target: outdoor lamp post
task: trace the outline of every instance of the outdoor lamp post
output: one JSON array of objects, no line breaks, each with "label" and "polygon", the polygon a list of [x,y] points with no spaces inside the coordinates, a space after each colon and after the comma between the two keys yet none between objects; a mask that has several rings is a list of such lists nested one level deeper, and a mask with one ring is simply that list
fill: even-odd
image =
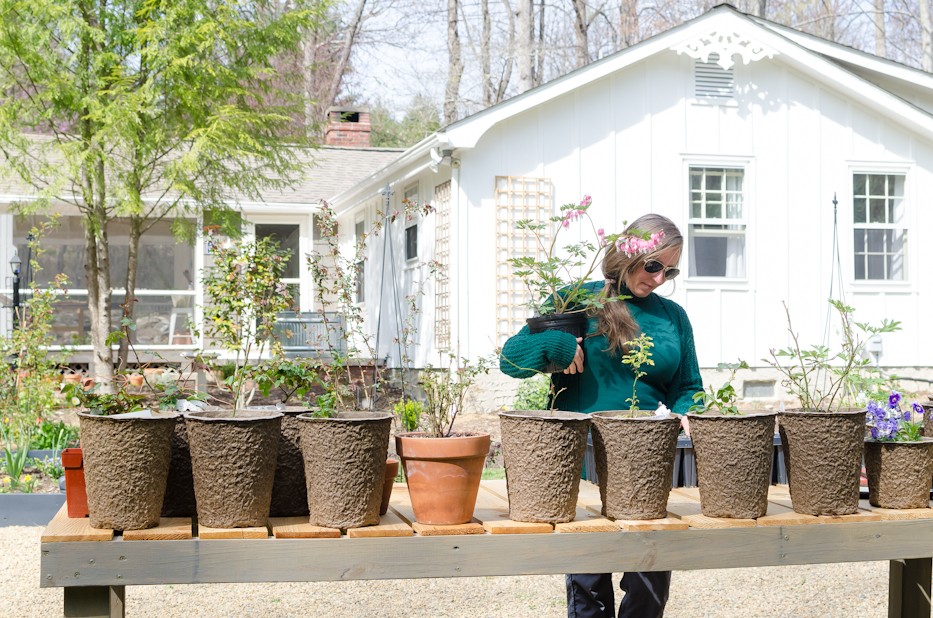
[{"label": "outdoor lamp post", "polygon": [[12,298],[13,318],[12,324],[14,329],[17,328],[19,320],[18,312],[20,303],[19,291],[21,267],[21,260],[15,250],[10,262],[9,261],[13,276],[12,282],[13,292]]}]

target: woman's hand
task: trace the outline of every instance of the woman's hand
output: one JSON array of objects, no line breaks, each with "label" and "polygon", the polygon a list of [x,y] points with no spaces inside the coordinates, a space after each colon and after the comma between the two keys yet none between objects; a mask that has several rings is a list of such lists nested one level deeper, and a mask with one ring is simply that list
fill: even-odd
[{"label": "woman's hand", "polygon": [[685,414],[681,416],[681,425],[684,431],[686,436],[690,436],[689,418]]},{"label": "woman's hand", "polygon": [[563,371],[564,374],[571,374],[571,375],[583,372],[583,364],[584,356],[582,346],[583,339],[579,337],[575,340],[577,341],[577,346],[574,358],[570,366]]}]

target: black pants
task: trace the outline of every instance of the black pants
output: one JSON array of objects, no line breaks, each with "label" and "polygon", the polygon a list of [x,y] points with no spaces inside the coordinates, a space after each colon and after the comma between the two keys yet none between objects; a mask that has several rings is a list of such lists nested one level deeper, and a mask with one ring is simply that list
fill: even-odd
[{"label": "black pants", "polygon": [[[668,597],[671,578],[671,571],[661,572],[628,572],[623,575],[619,587],[626,593],[619,607],[618,618],[662,618]],[[614,595],[611,574],[567,574],[566,579],[568,611],[568,618],[616,618]]]}]

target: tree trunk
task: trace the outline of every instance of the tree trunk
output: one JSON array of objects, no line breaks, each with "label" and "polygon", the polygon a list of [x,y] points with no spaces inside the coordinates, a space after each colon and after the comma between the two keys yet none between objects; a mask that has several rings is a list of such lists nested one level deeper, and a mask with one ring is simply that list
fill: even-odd
[{"label": "tree trunk", "polygon": [[480,48],[480,58],[482,74],[482,99],[484,108],[489,107],[494,104],[493,97],[493,84],[491,74],[491,52],[490,48],[491,34],[491,17],[489,13],[488,0],[481,0],[482,24],[482,30]]},{"label": "tree trunk", "polygon": [[110,310],[111,290],[109,279],[109,247],[106,226],[107,217],[102,206],[94,206],[89,214],[93,221],[87,219],[85,227],[85,237],[86,259],[85,270],[87,282],[91,341],[93,348],[91,371],[102,392],[112,392],[114,371],[111,349],[107,341],[111,328]]},{"label": "tree trunk", "polygon": [[621,7],[621,40],[624,47],[629,47],[639,42],[639,19],[637,7],[637,0],[623,0]]},{"label": "tree trunk", "polygon": [[348,25],[341,43],[340,52],[336,60],[333,77],[326,96],[326,108],[332,106],[336,100],[341,88],[343,77],[348,68],[353,47],[359,34],[363,20],[363,14],[368,0],[359,0],[352,20]]},{"label": "tree trunk", "polygon": [[516,51],[519,73],[518,93],[522,93],[532,88],[534,79],[533,70],[534,47],[533,0],[519,0],[519,6],[516,16],[517,29],[516,46]]},{"label": "tree trunk", "polygon": [[[135,321],[135,306],[136,302],[135,291],[137,281],[138,259],[139,246],[142,233],[142,220],[137,217],[130,217],[130,230],[128,244],[128,263],[125,284],[125,292],[123,308],[123,317],[131,321]],[[128,359],[130,338],[134,336],[135,331],[121,322],[121,326],[124,336],[119,343],[117,362],[118,371],[126,370]]]},{"label": "tree trunk", "polygon": [[515,56],[515,23],[514,14],[511,9],[509,4],[509,0],[502,0],[509,18],[508,35],[507,56],[499,82],[495,97],[495,103],[501,102],[504,99],[506,90],[511,78],[512,69]]},{"label": "tree trunk", "polygon": [[919,4],[921,39],[921,68],[927,72],[933,73],[933,21],[931,21],[931,13],[930,0],[919,0]]},{"label": "tree trunk", "polygon": [[[886,41],[885,18],[885,4],[884,0],[874,0],[873,22],[875,26],[874,32],[875,36],[874,39],[875,43],[874,50],[875,55],[881,57],[886,57]],[[919,0],[922,5],[927,0]]]},{"label": "tree trunk", "polygon": [[579,68],[585,66],[588,62],[588,39],[587,34],[588,26],[586,14],[587,5],[586,0],[573,0],[572,4],[574,16],[574,22],[573,26],[575,42],[575,68]]},{"label": "tree trunk", "polygon": [[758,12],[757,14],[759,17],[766,18],[767,14],[767,0],[758,0]]},{"label": "tree trunk", "polygon": [[[538,36],[536,42],[536,60],[532,78],[533,87],[541,85],[544,74],[544,66],[546,54],[545,31],[545,0],[540,0],[538,15]],[[534,15],[531,20],[534,21]]]},{"label": "tree trunk", "polygon": [[447,0],[447,42],[449,57],[448,77],[445,91],[444,110],[444,122],[447,126],[457,120],[457,106],[459,91],[463,70],[458,25],[459,0]]}]

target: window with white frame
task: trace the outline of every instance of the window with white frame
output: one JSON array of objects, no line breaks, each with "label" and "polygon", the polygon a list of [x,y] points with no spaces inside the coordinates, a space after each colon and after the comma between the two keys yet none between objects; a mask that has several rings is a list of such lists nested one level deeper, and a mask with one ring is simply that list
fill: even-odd
[{"label": "window with white frame", "polygon": [[900,281],[906,279],[905,264],[906,232],[904,222],[904,190],[905,176],[901,174],[853,173],[853,185],[854,279],[859,280],[887,280]]},{"label": "window with white frame", "polygon": [[[417,260],[418,254],[418,223],[415,221],[406,226],[405,231],[405,257],[407,261]],[[419,193],[417,183],[405,189],[404,200],[407,204],[411,204],[415,205],[419,204]]]},{"label": "window with white frame", "polygon": [[689,170],[690,204],[688,225],[689,271],[690,276],[701,277],[741,278],[746,277],[746,233],[744,181],[745,170],[740,168],[690,166]]}]

